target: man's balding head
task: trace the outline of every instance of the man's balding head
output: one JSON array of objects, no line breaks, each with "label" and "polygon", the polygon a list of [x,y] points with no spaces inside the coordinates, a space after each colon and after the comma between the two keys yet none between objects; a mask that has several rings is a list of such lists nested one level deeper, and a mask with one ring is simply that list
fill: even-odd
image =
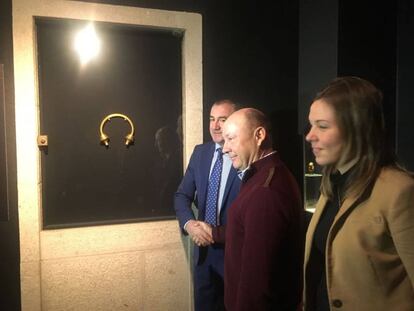
[{"label": "man's balding head", "polygon": [[223,129],[225,142],[223,151],[229,154],[235,168],[241,170],[245,169],[252,163],[258,160],[266,153],[271,150],[270,123],[267,117],[259,110],[252,108],[245,108],[235,112],[225,121]]}]

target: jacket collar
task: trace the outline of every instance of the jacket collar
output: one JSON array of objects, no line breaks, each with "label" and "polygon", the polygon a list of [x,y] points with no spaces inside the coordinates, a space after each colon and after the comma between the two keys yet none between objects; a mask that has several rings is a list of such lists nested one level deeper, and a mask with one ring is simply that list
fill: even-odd
[{"label": "jacket collar", "polygon": [[[330,241],[331,241],[339,230],[341,225],[348,215],[363,199],[354,197],[350,197],[345,199],[335,217],[330,230],[328,234],[328,246]],[[328,201],[327,197],[321,195],[316,205],[315,211],[313,215],[309,224],[306,236],[306,240],[309,245],[311,245],[316,227],[326,207]],[[305,254],[305,266],[309,259],[311,247],[307,247]]]}]

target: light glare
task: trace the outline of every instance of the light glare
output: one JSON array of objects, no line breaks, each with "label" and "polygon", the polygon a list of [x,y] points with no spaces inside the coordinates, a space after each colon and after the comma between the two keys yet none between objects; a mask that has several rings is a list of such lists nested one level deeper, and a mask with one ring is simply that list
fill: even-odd
[{"label": "light glare", "polygon": [[89,62],[89,61],[97,56],[100,50],[100,42],[96,34],[93,24],[89,24],[77,34],[75,38],[75,49],[79,55],[81,64],[85,64]]}]

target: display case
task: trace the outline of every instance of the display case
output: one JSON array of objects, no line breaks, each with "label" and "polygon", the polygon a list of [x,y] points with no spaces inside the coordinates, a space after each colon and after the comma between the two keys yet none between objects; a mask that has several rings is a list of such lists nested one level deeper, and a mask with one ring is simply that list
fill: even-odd
[{"label": "display case", "polygon": [[321,167],[316,163],[310,144],[303,139],[303,144],[304,176],[304,183],[303,187],[304,191],[304,202],[306,210],[313,213],[320,194],[320,187],[322,176],[321,171]]},{"label": "display case", "polygon": [[173,207],[173,198],[183,173],[182,124],[177,121],[181,118],[183,105],[182,100],[182,34],[170,29],[123,25],[105,22],[94,22],[94,29],[105,47],[97,58],[85,64],[73,49],[66,49],[72,42],[73,32],[83,30],[88,24],[80,20],[50,18],[35,18],[36,29],[39,85],[40,135],[38,141],[41,163],[43,229],[51,229],[176,219]]}]

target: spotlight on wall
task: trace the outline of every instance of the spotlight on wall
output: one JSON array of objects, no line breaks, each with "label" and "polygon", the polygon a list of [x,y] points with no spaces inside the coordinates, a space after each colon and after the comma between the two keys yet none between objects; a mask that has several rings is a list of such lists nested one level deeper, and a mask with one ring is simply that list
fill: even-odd
[{"label": "spotlight on wall", "polygon": [[86,26],[86,27],[79,31],[75,38],[75,49],[79,55],[81,64],[85,64],[89,62],[89,61],[97,56],[100,50],[100,41],[95,31],[94,25],[91,23]]}]

